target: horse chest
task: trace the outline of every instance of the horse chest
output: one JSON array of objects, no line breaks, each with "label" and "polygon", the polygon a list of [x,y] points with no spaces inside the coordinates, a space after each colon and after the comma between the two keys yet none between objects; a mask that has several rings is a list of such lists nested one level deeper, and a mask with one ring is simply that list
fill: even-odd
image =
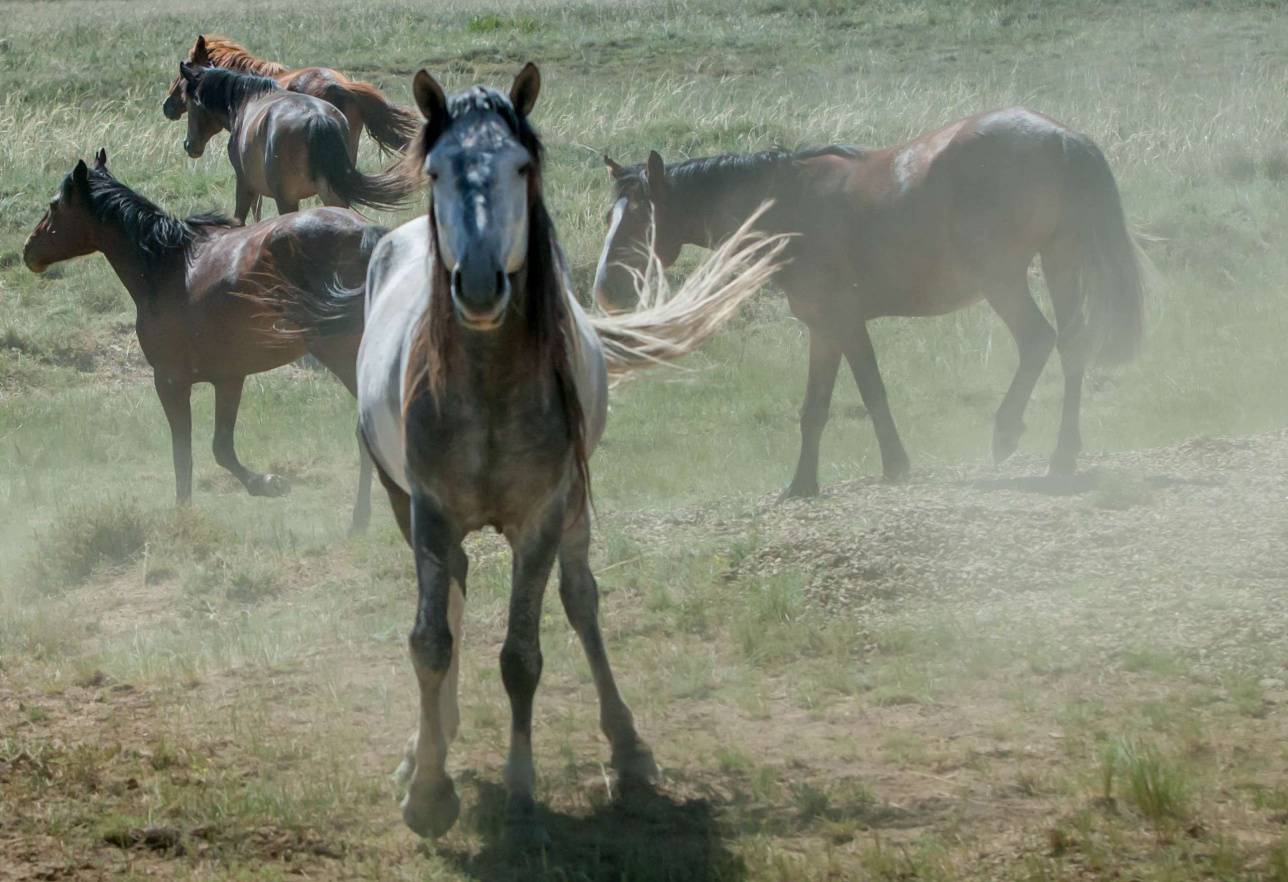
[{"label": "horse chest", "polygon": [[526,395],[511,395],[495,401],[467,403],[455,398],[435,414],[418,406],[407,418],[407,461],[419,484],[435,496],[465,530],[491,525],[501,529],[522,523],[533,508],[544,503],[562,484],[570,462],[571,440],[561,411],[537,392]]}]

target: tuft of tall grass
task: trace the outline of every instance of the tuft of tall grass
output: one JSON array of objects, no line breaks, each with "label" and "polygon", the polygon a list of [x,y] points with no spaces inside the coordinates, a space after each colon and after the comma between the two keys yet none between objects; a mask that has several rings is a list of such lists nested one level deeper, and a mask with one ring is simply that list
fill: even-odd
[{"label": "tuft of tall grass", "polygon": [[1111,741],[1105,748],[1102,758],[1102,794],[1106,800],[1113,799],[1115,790],[1149,821],[1157,826],[1183,819],[1187,814],[1192,794],[1192,784],[1185,770],[1179,763],[1164,756],[1154,744],[1135,738],[1123,737]]},{"label": "tuft of tall grass", "polygon": [[131,562],[143,552],[151,526],[151,518],[134,500],[114,499],[83,505],[66,511],[47,532],[38,536],[35,547],[29,556],[23,575],[26,586],[42,594],[54,594],[82,583],[100,568]]}]

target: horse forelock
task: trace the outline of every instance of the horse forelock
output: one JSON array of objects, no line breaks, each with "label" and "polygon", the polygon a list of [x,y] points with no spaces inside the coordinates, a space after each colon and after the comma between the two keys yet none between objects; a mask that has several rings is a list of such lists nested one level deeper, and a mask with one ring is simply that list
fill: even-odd
[{"label": "horse forelock", "polygon": [[419,134],[408,147],[403,172],[418,182],[423,177],[429,156],[442,137],[469,118],[485,115],[494,115],[500,118],[506,128],[532,156],[534,170],[539,170],[544,153],[544,147],[530,122],[514,108],[508,97],[497,90],[486,86],[477,85],[448,97],[446,118],[439,120],[425,120]]}]

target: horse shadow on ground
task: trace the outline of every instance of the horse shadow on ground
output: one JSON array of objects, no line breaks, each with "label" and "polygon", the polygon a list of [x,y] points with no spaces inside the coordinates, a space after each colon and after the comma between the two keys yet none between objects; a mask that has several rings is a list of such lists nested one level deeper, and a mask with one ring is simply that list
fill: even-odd
[{"label": "horse shadow on ground", "polygon": [[501,784],[476,781],[475,826],[483,841],[478,853],[442,851],[438,853],[466,876],[484,882],[526,882],[538,880],[569,882],[740,882],[748,877],[743,861],[729,850],[713,804],[705,799],[678,799],[653,788],[633,788],[587,814],[565,814],[538,803],[537,816],[549,838],[544,848],[518,848],[506,839],[504,827],[506,792]]}]

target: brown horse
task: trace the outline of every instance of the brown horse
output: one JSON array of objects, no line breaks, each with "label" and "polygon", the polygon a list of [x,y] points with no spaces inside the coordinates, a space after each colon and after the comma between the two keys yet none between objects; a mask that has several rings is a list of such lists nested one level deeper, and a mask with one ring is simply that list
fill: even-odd
[{"label": "brown horse", "polygon": [[[65,178],[24,247],[24,262],[37,274],[56,262],[102,251],[136,303],[139,346],[153,369],[155,387],[170,426],[178,503],[190,503],[192,471],[190,393],[193,383],[211,382],[215,389],[214,455],[217,462],[236,476],[253,496],[279,496],[289,489],[281,476],[253,472],[241,464],[234,449],[234,432],[245,376],[289,363],[310,352],[354,394],[360,327],[346,334],[282,334],[277,320],[312,298],[325,298],[330,284],[361,284],[372,249],[384,230],[343,209],[323,208],[291,214],[248,227],[235,227],[222,216],[202,215],[181,219],[169,215],[108,173],[106,152],[100,150],[93,170],[81,160]],[[363,452],[352,529],[361,531],[369,520],[371,463]]]},{"label": "brown horse", "polygon": [[[1053,347],[1058,348],[1065,376],[1063,413],[1051,473],[1072,474],[1080,448],[1079,413],[1084,370],[1093,355],[1107,362],[1124,361],[1136,351],[1142,332],[1143,291],[1136,247],[1127,229],[1116,183],[1103,154],[1091,140],[1036,112],[1017,108],[977,114],[893,148],[871,150],[843,147],[719,156],[667,166],[655,151],[642,166],[624,167],[605,157],[617,192],[595,281],[595,297],[605,308],[623,308],[631,302],[631,270],[640,268],[649,247],[664,266],[674,262],[685,243],[708,247],[726,237],[761,200],[776,200],[759,227],[766,232],[795,234],[776,280],[810,334],[808,381],[800,420],[802,443],[796,472],[784,496],[817,494],[818,447],[841,357],[845,356],[873,421],[887,480],[903,479],[910,465],[892,418],[866,322],[882,316],[939,316],[987,298],[1012,333],[1019,351],[1018,369],[996,415],[993,452],[999,462],[1017,449],[1025,407]],[[1039,254],[1053,303],[1057,332],[1044,317],[1031,295],[1026,274],[1033,257]]]},{"label": "brown horse", "polygon": [[[282,64],[257,58],[241,45],[224,36],[199,36],[188,54],[188,62],[197,67],[215,66],[275,79],[285,89],[314,96],[332,104],[341,111],[349,123],[351,156],[356,157],[359,138],[364,126],[383,150],[402,151],[419,129],[419,120],[414,112],[393,104],[373,84],[350,79],[341,72],[325,67],[288,68]],[[176,77],[161,108],[168,119],[177,120],[188,110],[183,77]]]},{"label": "brown horse", "polygon": [[201,156],[209,140],[220,131],[229,131],[228,154],[236,175],[236,220],[241,223],[261,195],[274,198],[280,215],[297,210],[301,200],[317,194],[326,205],[345,207],[355,204],[391,210],[406,199],[413,187],[399,167],[374,175],[361,174],[348,151],[348,122],[332,104],[309,95],[283,90],[274,79],[217,68],[197,68],[180,61],[180,70],[190,97],[185,151],[193,158]]}]

